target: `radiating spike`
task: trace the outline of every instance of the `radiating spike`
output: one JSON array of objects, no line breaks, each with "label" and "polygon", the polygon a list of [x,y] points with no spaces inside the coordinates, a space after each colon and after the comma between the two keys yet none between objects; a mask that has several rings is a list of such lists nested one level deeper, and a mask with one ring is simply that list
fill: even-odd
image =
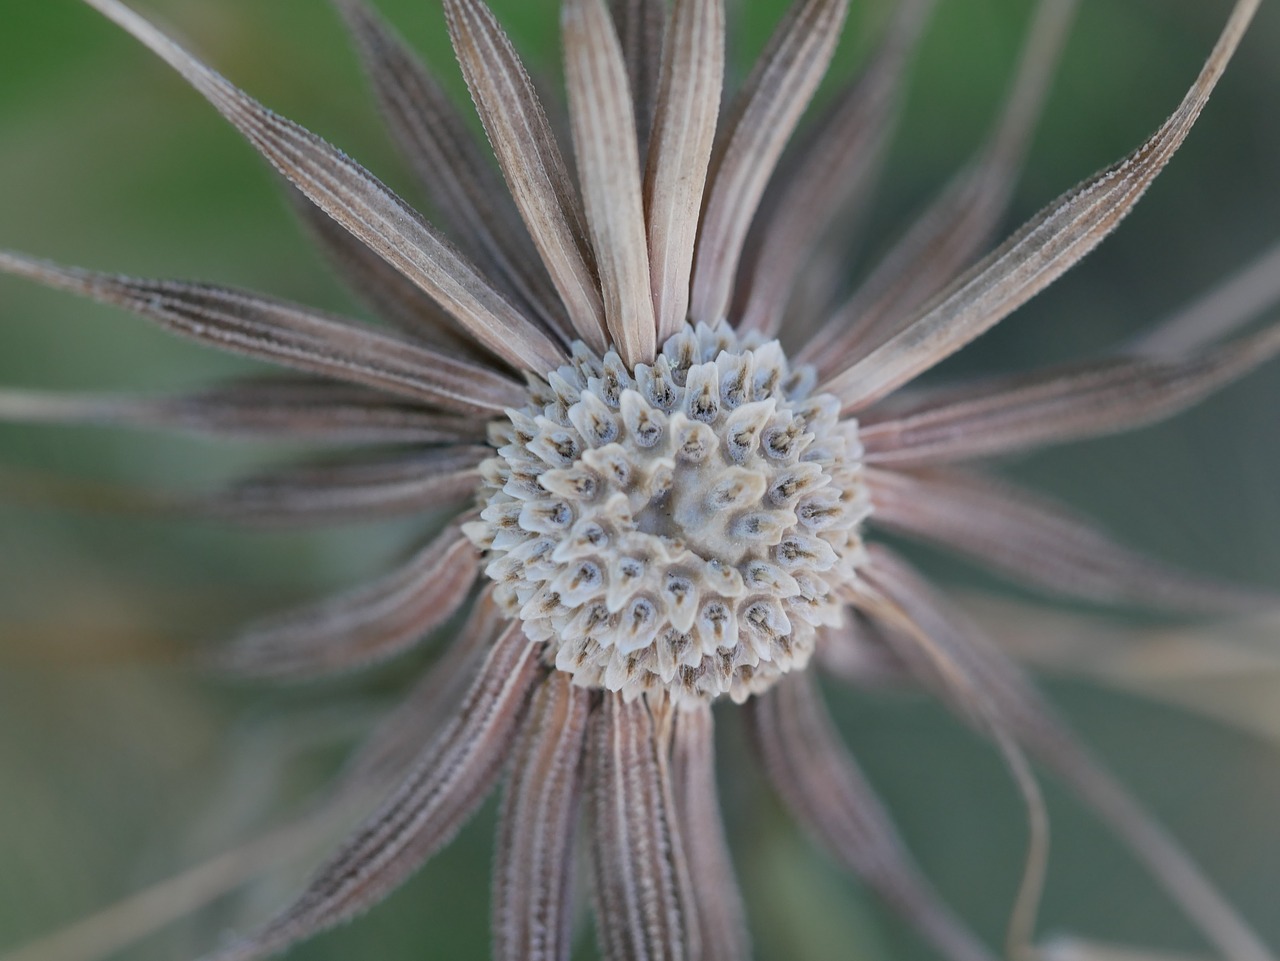
[{"label": "radiating spike", "polygon": [[390,713],[385,716],[344,767],[337,779],[333,796],[360,795],[373,791],[380,795],[390,791],[400,782],[423,748],[425,741],[450,724],[459,711],[489,654],[511,622],[494,599],[494,587],[490,582],[481,590],[465,622],[444,652],[415,683]]},{"label": "radiating spike", "polygon": [[865,68],[808,136],[784,157],[778,174],[770,184],[750,233],[740,277],[738,329],[777,334],[792,293],[828,230],[839,222],[841,235],[849,235],[870,200],[902,100],[907,68],[935,0],[910,0],[899,4],[893,20]]},{"label": "radiating spike", "polygon": [[653,361],[656,348],[656,327],[654,317],[635,119],[623,53],[603,0],[565,0],[562,6],[562,31],[568,99],[579,173],[603,296],[606,321],[612,342],[628,368]]},{"label": "radiating spike", "polygon": [[1236,273],[1194,302],[1135,338],[1127,347],[1126,353],[1162,359],[1175,359],[1187,356],[1229,334],[1241,325],[1275,306],[1280,300],[1280,243],[1276,243]]},{"label": "radiating spike", "polygon": [[702,943],[701,961],[746,961],[751,955],[744,910],[725,835],[716,785],[714,732],[710,705],[703,701],[680,707],[676,715],[672,760],[673,792],[682,835],[685,842]]},{"label": "radiating spike", "polygon": [[1078,0],[1039,0],[1001,116],[975,159],[961,172],[884,257],[850,299],[828,320],[807,347],[804,357],[818,364],[820,375],[830,374],[861,345],[875,346],[900,329],[902,323],[979,255],[1007,208],[1078,5]]},{"label": "radiating spike", "polygon": [[972,341],[1035,295],[1090,252],[1125,217],[1186,138],[1227,65],[1258,6],[1259,0],[1237,0],[1229,20],[1201,73],[1173,115],[1136,151],[1055,200],[955,283],[943,298],[907,325],[900,332],[820,387],[840,398],[844,411],[858,411],[893,391]]},{"label": "radiating spike", "polygon": [[873,688],[883,686],[894,687],[910,681],[905,668],[880,638],[873,624],[866,618],[851,610],[846,612],[846,623],[838,627],[823,627],[819,629],[815,660],[825,673],[853,686]]},{"label": "radiating spike", "polygon": [[487,447],[446,448],[390,459],[303,464],[267,471],[233,483],[221,492],[177,502],[177,509],[205,516],[266,524],[327,523],[348,520],[363,520],[421,512],[457,502],[472,494],[479,485],[478,464],[493,452]]},{"label": "radiating spike", "polygon": [[994,956],[944,905],[915,868],[880,800],[839,738],[821,703],[821,695],[808,673],[789,674],[771,689],[747,702],[747,715],[754,743],[770,781],[791,812],[814,838],[852,871],[950,961],[994,961]]},{"label": "radiating spike", "polygon": [[295,465],[261,472],[205,496],[146,490],[130,485],[69,478],[46,472],[5,468],[0,471],[0,491],[6,501],[83,511],[177,518],[203,518],[265,526],[285,526],[369,521],[384,517],[423,513],[464,500],[476,491],[481,477],[476,466],[491,450],[487,447],[443,448],[412,456],[374,461],[335,461]]},{"label": "radiating spike", "polygon": [[468,335],[446,311],[410,280],[308,199],[305,194],[285,181],[286,194],[294,211],[311,239],[351,293],[378,317],[417,341],[455,357],[475,361],[487,366],[507,365]]},{"label": "radiating spike", "polygon": [[641,157],[645,156],[654,121],[664,50],[664,29],[667,21],[666,0],[610,0],[611,14],[620,40],[626,66],[628,81],[635,107],[636,130]]},{"label": "radiating spike", "polygon": [[334,0],[354,37],[390,131],[434,205],[463,242],[466,249],[506,283],[508,291],[567,342],[569,329],[550,279],[539,268],[538,256],[518,213],[475,136],[431,72],[365,0]]},{"label": "radiating spike", "polygon": [[267,619],[242,631],[232,642],[229,649],[216,655],[216,660],[235,673],[297,679],[354,669],[395,656],[449,619],[465,601],[479,571],[477,552],[453,524],[397,570],[373,583]]},{"label": "radiating spike", "polygon": [[510,190],[577,333],[595,352],[603,354],[607,347],[604,306],[587,237],[587,227],[580,202],[546,116],[529,77],[510,42],[487,6],[479,0],[444,0],[453,45],[473,99]]},{"label": "radiating spike", "polygon": [[529,697],[544,674],[537,647],[527,641],[515,623],[500,636],[455,720],[420,754],[408,777],[342,848],[319,869],[302,895],[253,935],[211,956],[211,961],[248,961],[278,953],[297,941],[348,920],[398,886],[450,838],[490,791],[512,751],[514,735],[527,716]]},{"label": "radiating spike", "polygon": [[711,325],[726,318],[746,234],[778,159],[830,62],[847,12],[848,0],[798,0],[778,27],[734,105],[714,155],[697,247],[691,302],[691,318]]},{"label": "radiating spike", "polygon": [[652,136],[649,146],[644,188],[653,297],[658,328],[657,340],[661,344],[679,331],[687,319],[695,242],[720,106],[725,64],[725,17],[723,0],[676,0],[668,29]]},{"label": "radiating spike", "polygon": [[[988,644],[957,611],[944,603],[906,563],[881,545],[870,546],[877,587],[890,593],[898,607],[977,685],[1017,737],[1107,823],[1204,935],[1230,961],[1275,961],[1275,957],[1216,890],[1185,853],[1114,779],[1092,759],[1013,663]],[[971,708],[957,700],[954,687],[939,685],[935,665],[922,662],[917,643],[910,641],[894,645],[896,651],[921,682],[930,685],[964,717],[973,720]],[[885,638],[902,640],[899,632],[889,629]]]},{"label": "radiating spike", "polygon": [[483,425],[456,415],[432,413],[364,388],[313,380],[257,378],[241,380],[191,393],[161,395],[68,393],[0,388],[0,421],[64,424],[85,424],[137,428],[155,428],[268,440],[304,440],[329,444],[373,444],[394,443],[445,444],[483,440]]},{"label": "radiating spike", "polygon": [[1280,323],[1219,348],[1163,360],[1107,358],[1096,363],[1056,367],[996,383],[980,382],[970,391],[952,390],[942,403],[917,407],[903,415],[861,426],[859,436],[866,448],[868,462],[889,467],[908,467],[982,458],[1124,431],[1162,420],[1194,405],[1213,392],[1237,380],[1280,353]]},{"label": "radiating spike", "polygon": [[221,349],[366,386],[466,414],[488,413],[523,404],[524,390],[511,379],[479,366],[451,358],[393,336],[283,301],[241,291],[200,284],[141,280],[71,268],[0,251],[0,271],[128,309],[156,322],[167,330]]},{"label": "radiating spike", "polygon": [[621,695],[607,691],[592,718],[588,770],[593,828],[592,849],[598,934],[602,952],[607,958],[640,961],[693,961],[701,956],[698,920],[685,851],[672,793],[667,753],[670,733],[643,698],[626,704]]},{"label": "radiating spike", "polygon": [[538,689],[508,783],[496,843],[492,921],[495,961],[567,961],[572,947],[574,844],[583,789],[583,760],[591,692],[572,684],[568,674],[554,672]]},{"label": "radiating spike", "polygon": [[[1012,958],[1033,956],[1037,919],[1048,867],[1049,845],[1048,813],[1038,780],[998,701],[947,643],[915,618],[910,596],[903,596],[896,581],[868,563],[855,607],[895,629],[894,637],[901,641],[894,648],[904,660],[927,673],[976,728],[987,734],[1000,752],[1025,806],[1028,823],[1028,841],[1023,873],[1007,926],[1006,953]],[[884,558],[889,552],[880,550],[874,557]]]},{"label": "radiating spike", "polygon": [[552,370],[567,357],[559,347],[501,297],[480,274],[429,226],[420,216],[366,170],[314,134],[273,113],[199,61],[119,0],[84,0],[141,41],[191,83],[274,166],[314,202],[448,310],[472,335],[517,369]]},{"label": "radiating spike", "polygon": [[1132,603],[1181,612],[1236,612],[1280,606],[1279,597],[1228,585],[1177,570],[1116,544],[1093,524],[1057,504],[1006,481],[987,475],[951,470],[912,473],[868,469],[865,475],[873,502],[872,523],[959,552],[1011,578],[1061,596],[1103,603]]}]

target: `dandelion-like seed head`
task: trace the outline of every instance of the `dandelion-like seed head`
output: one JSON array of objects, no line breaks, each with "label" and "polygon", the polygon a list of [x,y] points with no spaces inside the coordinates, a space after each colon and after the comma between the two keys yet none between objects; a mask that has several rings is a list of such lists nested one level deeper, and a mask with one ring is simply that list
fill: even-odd
[{"label": "dandelion-like seed head", "polygon": [[839,420],[839,401],[813,390],[813,371],[789,366],[777,342],[702,325],[687,328],[668,340],[654,363],[628,370],[615,351],[601,358],[579,343],[569,363],[535,384],[532,403],[489,429],[498,456],[483,464],[485,510],[465,531],[491,558],[486,571],[497,584],[496,597],[534,641],[546,641],[555,667],[572,675],[575,683],[633,695],[663,690],[684,698],[713,698],[726,693],[739,703],[810,660],[818,626],[840,624],[844,600],[863,553],[859,527],[869,512],[855,422]]},{"label": "dandelion-like seed head", "polygon": [[[365,911],[440,849],[505,778],[494,869],[493,956],[497,961],[568,961],[579,889],[592,890],[602,956],[611,961],[747,961],[753,954],[718,808],[712,701],[742,701],[753,753],[784,803],[821,845],[917,928],[947,961],[992,961],[996,956],[928,884],[825,709],[811,666],[861,686],[879,670],[935,695],[1001,751],[1028,811],[1028,859],[1008,930],[1011,957],[1034,957],[1035,911],[1047,855],[1044,804],[1025,751],[1054,771],[1113,828],[1228,961],[1274,961],[1274,955],[1106,771],[1090,760],[1023,671],[876,537],[886,531],[947,549],[1022,584],[1071,599],[1199,612],[1251,610],[1276,598],[1171,569],[1114,542],[1083,518],[997,475],[981,461],[1143,425],[1173,414],[1280,354],[1280,324],[1227,338],[1266,297],[1280,297],[1280,250],[1251,271],[1211,320],[1169,321],[1091,364],[1053,367],[935,387],[914,382],[1025,304],[1099,244],[1137,202],[1190,132],[1261,1],[1236,0],[1204,67],[1172,114],[1128,156],[1065,192],[990,253],[1076,0],[1038,0],[1008,101],[978,153],[850,293],[819,250],[869,204],[913,48],[926,22],[931,0],[903,0],[859,77],[789,146],[833,56],[850,0],[794,0],[740,90],[726,89],[725,0],[561,0],[562,38],[573,165],[514,46],[484,0],[443,0],[449,36],[488,141],[480,144],[435,77],[364,0],[334,0],[355,36],[390,125],[440,215],[434,224],[343,152],[253,99],[120,0],[85,0],[166,60],[292,184],[299,211],[338,271],[398,333],[225,286],[112,276],[0,251],[0,270],[129,309],[178,334],[291,370],[170,396],[86,396],[0,388],[0,419],[160,426],[328,444],[337,452],[268,469],[209,495],[158,498],[163,511],[282,523],[457,515],[379,579],[250,625],[218,657],[241,674],[305,680],[393,659],[468,609],[454,641],[352,759],[314,823],[329,831],[365,793],[383,798],[288,906],[213,960],[258,961]],[[590,884],[575,883],[580,836],[591,854]]]}]

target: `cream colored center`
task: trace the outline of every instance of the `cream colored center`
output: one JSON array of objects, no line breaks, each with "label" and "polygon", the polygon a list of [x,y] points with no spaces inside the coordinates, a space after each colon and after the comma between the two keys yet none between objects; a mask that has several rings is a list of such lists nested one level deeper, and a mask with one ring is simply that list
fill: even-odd
[{"label": "cream colored center", "polygon": [[727,329],[689,328],[666,343],[657,361],[628,373],[614,353],[600,360],[578,345],[573,360],[536,387],[532,404],[491,430],[499,455],[484,464],[487,506],[467,532],[490,556],[487,572],[497,585],[497,596],[534,641],[545,642],[556,666],[582,684],[634,695],[658,688],[679,697],[711,698],[727,693],[739,701],[808,661],[817,626],[839,622],[844,594],[863,555],[859,528],[869,509],[861,480],[856,426],[839,421],[835,399],[810,393],[807,372],[791,372],[777,343],[739,343]]}]

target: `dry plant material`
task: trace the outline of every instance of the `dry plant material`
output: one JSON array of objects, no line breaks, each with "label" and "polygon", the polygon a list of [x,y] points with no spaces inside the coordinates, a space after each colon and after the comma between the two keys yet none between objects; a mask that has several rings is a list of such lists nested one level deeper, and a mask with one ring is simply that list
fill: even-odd
[{"label": "dry plant material", "polygon": [[[436,227],[348,156],[245,94],[119,0],[85,0],[168,62],[287,179],[295,206],[341,274],[398,332],[245,292],[206,285],[114,277],[0,252],[0,271],[129,309],[176,334],[286,368],[288,372],[160,398],[0,390],[0,419],[81,422],[315,441],[341,450],[246,478],[210,496],[139,495],[151,507],[265,524],[458,514],[396,569],[367,584],[247,627],[216,659],[236,673],[294,679],[357,669],[396,656],[469,607],[454,643],[339,776],[333,811],[371,790],[384,799],[275,918],[211,957],[242,961],[273,955],[374,905],[437,851],[506,775],[494,875],[494,957],[567,959],[573,941],[576,847],[588,849],[600,948],[610,961],[746,960],[751,947],[716,792],[713,701],[744,703],[760,763],[799,822],[950,961],[987,961],[996,955],[930,888],[825,711],[812,666],[853,681],[890,679],[928,689],[996,743],[1027,806],[1031,843],[1008,950],[1030,951],[1047,848],[1043,804],[1023,750],[1065,779],[1134,852],[1228,961],[1272,961],[1270,953],[1175,845],[1074,740],[1022,671],[873,536],[883,528],[938,544],[1020,580],[1069,597],[1202,613],[1268,605],[1272,598],[1173,570],[1120,546],[1066,509],[995,479],[983,459],[1136,427],[1175,414],[1280,352],[1277,327],[1222,343],[1222,336],[1276,299],[1280,284],[1255,269],[1213,300],[1100,361],[899,394],[898,390],[1002,320],[1090,252],[1123,219],[1187,137],[1259,5],[1237,0],[1203,70],[1168,120],[1130,155],[1059,197],[985,257],[978,256],[1003,214],[1074,11],[1075,0],[1040,0],[1004,109],[975,157],[844,305],[797,316],[826,281],[807,267],[867,202],[930,0],[905,0],[860,75],[787,150],[833,55],[847,11],[846,0],[796,0],[722,118],[726,20],[723,0],[563,0],[561,23],[574,173],[516,49],[482,0],[443,0],[451,41],[489,143],[478,141],[430,71],[364,0],[337,0],[395,139],[434,203]],[[89,958],[88,931],[110,946],[145,929],[145,904],[164,920],[244,879],[256,859],[239,857],[214,871],[184,877],[179,898],[154,894],[19,957]]]}]

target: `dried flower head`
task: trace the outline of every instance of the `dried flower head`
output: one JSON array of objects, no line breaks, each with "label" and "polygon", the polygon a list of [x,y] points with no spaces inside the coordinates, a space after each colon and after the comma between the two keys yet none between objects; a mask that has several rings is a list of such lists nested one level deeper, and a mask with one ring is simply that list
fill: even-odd
[{"label": "dried flower head", "polygon": [[717,805],[710,705],[724,697],[743,705],[762,766],[804,827],[951,961],[984,961],[994,955],[931,891],[824,712],[815,667],[861,684],[888,673],[929,690],[996,743],[1025,798],[1031,825],[1030,855],[1008,935],[1012,952],[1029,948],[1044,865],[1044,809],[1024,751],[1057,773],[1116,830],[1226,959],[1268,961],[1273,956],[1179,849],[1077,743],[1021,671],[872,533],[879,528],[941,545],[1019,580],[1073,597],[1186,611],[1238,611],[1271,598],[1175,571],[1123,549],[1073,513],[968,464],[998,455],[1131,428],[1174,414],[1280,352],[1280,326],[1222,343],[1200,326],[1171,325],[1098,362],[923,389],[912,382],[1025,303],[1093,249],[1124,218],[1189,134],[1260,2],[1237,0],[1199,76],[1166,122],[1130,155],[1062,195],[994,250],[978,257],[1005,206],[1075,2],[1041,0],[1006,111],[980,155],[848,299],[814,254],[822,238],[866,201],[913,43],[928,16],[929,0],[904,0],[862,73],[788,153],[784,152],[829,65],[848,0],[796,0],[723,116],[724,0],[562,0],[563,48],[575,176],[514,47],[482,0],[443,0],[453,46],[506,187],[435,80],[363,0],[338,0],[397,140],[420,173],[447,230],[434,226],[349,157],[252,99],[119,0],[85,0],[169,62],[286,178],[318,242],[398,334],[236,289],[103,275],[0,251],[0,270],[131,309],[176,333],[292,371],[160,399],[0,391],[0,418],[123,423],[367,445],[369,451],[255,475],[210,498],[180,505],[213,516],[278,521],[460,513],[401,568],[366,586],[249,627],[222,656],[239,673],[298,679],[363,666],[401,653],[470,604],[456,641],[347,769],[335,794],[391,783],[384,800],[275,919],[212,957],[242,961],[274,954],[373,905],[439,849],[506,774],[494,883],[493,955],[507,960],[567,958],[572,944],[574,847],[585,832],[601,950],[609,959],[746,959],[750,946]]}]

